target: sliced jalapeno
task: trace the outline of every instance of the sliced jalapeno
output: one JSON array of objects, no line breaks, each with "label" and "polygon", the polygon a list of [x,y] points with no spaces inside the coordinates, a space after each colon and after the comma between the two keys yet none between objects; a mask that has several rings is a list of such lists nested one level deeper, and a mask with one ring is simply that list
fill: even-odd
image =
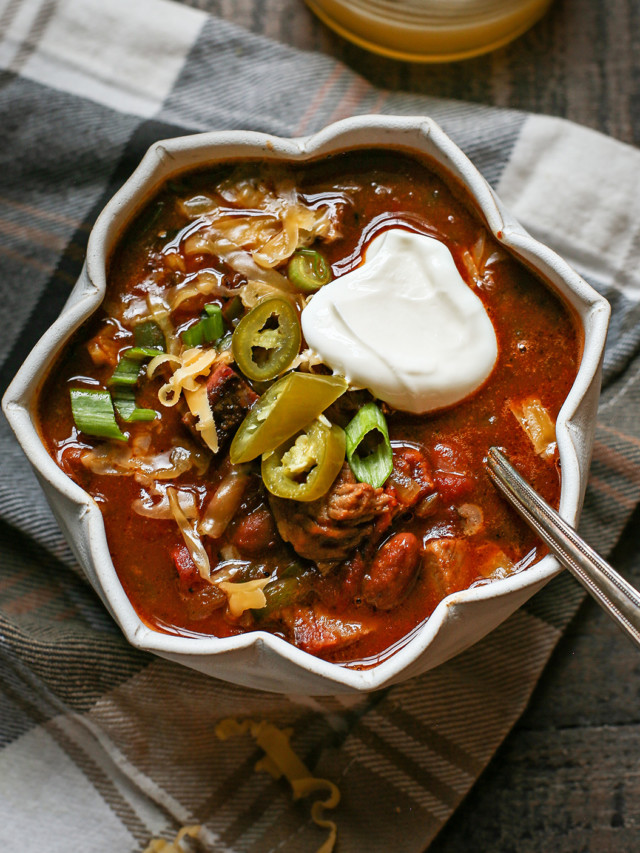
[{"label": "sliced jalapeno", "polygon": [[317,417],[347,389],[347,381],[341,376],[324,376],[294,372],[281,378],[268,389],[247,415],[237,431],[230,448],[230,459],[233,465],[249,461],[268,451],[273,450]]},{"label": "sliced jalapeno", "polygon": [[234,358],[239,368],[249,379],[260,381],[273,379],[290,365],[300,348],[301,334],[297,313],[291,303],[285,299],[275,296],[262,300],[243,317],[233,333],[232,346]]},{"label": "sliced jalapeno", "polygon": [[315,500],[327,492],[341,469],[345,456],[346,439],[344,431],[338,426],[314,420],[293,441],[289,440],[272,452],[263,456],[261,469],[263,482],[268,490],[277,497],[306,502]]},{"label": "sliced jalapeno", "polygon": [[329,282],[332,277],[331,269],[323,255],[318,251],[307,248],[300,248],[294,252],[288,264],[287,271],[288,278],[298,289],[308,293],[313,293]]}]

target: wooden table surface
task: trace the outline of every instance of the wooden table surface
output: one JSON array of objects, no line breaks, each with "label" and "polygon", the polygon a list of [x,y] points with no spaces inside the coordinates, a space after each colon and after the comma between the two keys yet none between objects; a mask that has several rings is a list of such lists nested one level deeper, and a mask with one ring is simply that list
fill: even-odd
[{"label": "wooden table surface", "polygon": [[[595,604],[587,600],[559,644],[523,716],[472,791],[431,847],[428,853],[636,853],[640,848],[640,656]],[[640,0],[556,0],[547,16],[519,40],[493,54],[457,64],[425,65],[402,63],[374,56],[348,43],[323,26],[299,0],[183,0],[231,22],[284,43],[334,56],[379,87],[454,98],[565,117],[637,146],[640,142]],[[636,585],[640,585],[640,511],[636,511],[611,561]]]}]

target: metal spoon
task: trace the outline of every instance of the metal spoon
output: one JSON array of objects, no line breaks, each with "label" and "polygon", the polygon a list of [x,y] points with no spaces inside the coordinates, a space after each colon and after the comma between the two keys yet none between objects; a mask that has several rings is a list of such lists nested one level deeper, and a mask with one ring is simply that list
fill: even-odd
[{"label": "metal spoon", "polygon": [[527,482],[516,470],[498,448],[491,447],[488,454],[487,466],[492,480],[520,514],[538,534],[563,566],[568,569],[638,646],[640,646],[640,593],[590,547],[577,533]]}]

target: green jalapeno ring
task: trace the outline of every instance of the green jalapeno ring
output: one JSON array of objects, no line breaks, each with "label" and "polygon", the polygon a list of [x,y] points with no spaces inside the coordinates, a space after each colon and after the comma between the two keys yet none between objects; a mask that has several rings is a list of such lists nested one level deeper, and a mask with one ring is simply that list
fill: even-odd
[{"label": "green jalapeno ring", "polygon": [[307,248],[299,248],[292,254],[287,267],[287,275],[290,281],[300,290],[307,293],[314,293],[330,281],[332,277],[331,268],[322,254],[315,250]]},{"label": "green jalapeno ring", "polygon": [[250,379],[257,381],[271,380],[287,369],[299,351],[301,339],[300,324],[296,310],[288,300],[277,296],[270,296],[260,301],[241,319],[233,333],[232,348],[235,361],[242,373]]},{"label": "green jalapeno ring", "polygon": [[337,425],[332,425],[319,420],[313,420],[293,441],[289,440],[272,452],[263,455],[261,469],[263,482],[268,491],[277,497],[304,502],[316,500],[328,491],[342,467],[345,457],[346,439],[344,431]]},{"label": "green jalapeno ring", "polygon": [[251,461],[266,452],[273,450],[312,421],[345,392],[348,386],[346,380],[339,376],[325,376],[293,372],[282,377],[269,388],[247,415],[234,436],[230,449],[230,461],[235,464]]}]

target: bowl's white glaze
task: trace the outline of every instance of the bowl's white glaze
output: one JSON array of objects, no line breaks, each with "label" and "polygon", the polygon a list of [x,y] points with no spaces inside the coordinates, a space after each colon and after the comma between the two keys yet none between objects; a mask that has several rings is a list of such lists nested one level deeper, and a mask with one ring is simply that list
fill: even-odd
[{"label": "bowl's white glaze", "polygon": [[60,470],[44,447],[36,428],[35,407],[39,385],[64,342],[101,303],[106,287],[106,262],[118,237],[142,205],[166,179],[189,168],[237,158],[305,160],[353,147],[392,146],[427,155],[466,187],[494,236],[554,287],[580,318],[584,334],[584,351],[578,375],[557,421],[557,437],[563,472],[560,511],[567,521],[576,524],[585,492],[600,385],[600,371],[609,314],[609,304],[591,288],[554,252],[537,242],[508,214],[475,167],[434,122],[424,117],[365,116],[338,122],[309,137],[291,140],[243,131],[213,132],[154,143],[135,172],[99,215],[89,240],[86,263],[60,317],[36,345],[2,399],[4,411],[38,477],[53,510],[83,570],[128,639],[135,646],[225,680],[264,690],[313,694],[366,691],[386,686],[433,668],[479,640],[511,614],[560,570],[557,562],[551,555],[519,574],[451,595],[439,604],[432,616],[399,651],[374,668],[358,671],[320,660],[263,631],[226,639],[177,637],[153,631],[141,622],[122,589],[109,554],[101,512],[94,500]]}]

